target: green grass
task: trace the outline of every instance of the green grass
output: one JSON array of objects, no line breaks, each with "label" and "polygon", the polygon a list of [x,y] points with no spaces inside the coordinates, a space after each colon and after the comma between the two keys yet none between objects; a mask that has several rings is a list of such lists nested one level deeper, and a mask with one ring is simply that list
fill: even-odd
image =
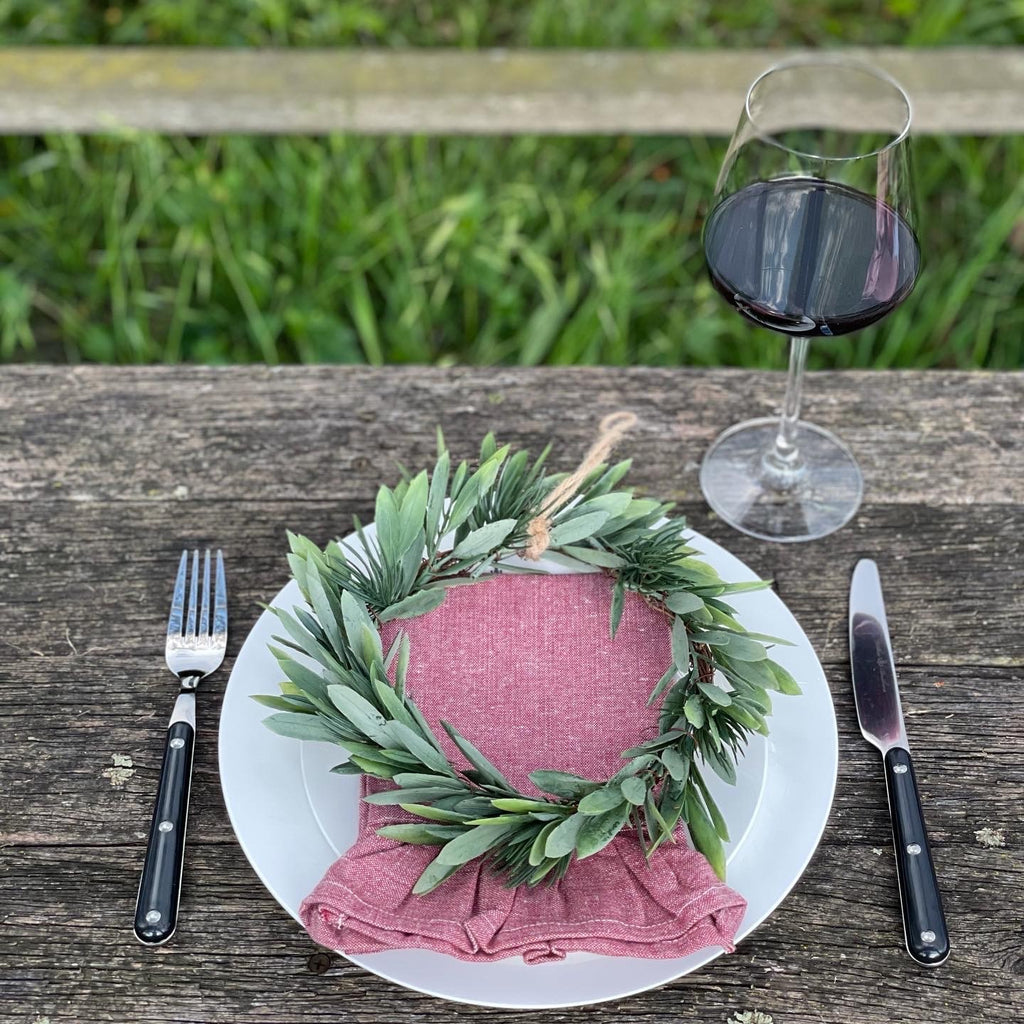
[{"label": "green grass", "polygon": [[1018,0],[792,0],[776,3],[741,0],[731,3],[708,0],[215,0],[147,0],[124,3],[100,3],[95,0],[0,0],[0,43],[94,43],[190,45],[238,45],[533,46],[642,47],[864,44],[921,46],[966,43],[1010,44],[1024,42],[1024,5]]},{"label": "green grass", "polygon": [[[724,143],[702,139],[486,140],[229,138],[197,142],[150,138],[5,140],[2,151],[9,173],[0,188],[0,313],[4,356],[30,348],[32,333],[61,342],[43,356],[118,362],[247,360],[702,364],[778,365],[782,354],[779,338],[750,328],[714,294],[703,271],[698,232]],[[927,268],[912,298],[880,327],[814,347],[818,366],[1019,366],[1024,333],[1022,139],[939,139],[921,140],[916,156],[923,202],[921,239]]]},{"label": "green grass", "polygon": [[[698,236],[725,141],[702,139],[511,139],[223,138],[198,141],[131,134],[104,138],[0,139],[0,359],[58,359],[132,363],[187,360],[208,362],[269,361],[670,364],[781,366],[785,355],[779,337],[750,328],[713,293],[703,269]],[[0,42],[269,44],[730,46],[775,44],[1021,42],[1024,3],[956,0],[710,4],[705,2],[541,0],[532,3],[297,0],[173,0],[109,7],[78,1],[0,0]],[[812,366],[1019,367],[1024,361],[1024,138],[919,139],[916,153],[925,272],[914,295],[878,328],[812,347]]]}]

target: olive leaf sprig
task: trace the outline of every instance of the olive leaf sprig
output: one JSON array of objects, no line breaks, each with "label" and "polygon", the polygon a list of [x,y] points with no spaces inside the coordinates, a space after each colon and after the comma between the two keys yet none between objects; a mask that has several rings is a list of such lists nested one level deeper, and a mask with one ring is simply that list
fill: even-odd
[{"label": "olive leaf sprig", "polygon": [[428,893],[470,861],[484,856],[510,887],[560,879],[574,860],[593,856],[630,825],[649,857],[685,823],[695,845],[723,878],[728,829],[701,773],[706,768],[734,783],[736,761],[752,732],[766,733],[772,692],[799,693],[793,676],[768,656],[768,646],[784,641],[745,631],[726,597],[767,583],[726,583],[683,538],[684,521],[670,516],[672,506],[617,488],[631,464],[601,465],[585,478],[574,501],[552,515],[548,557],[609,576],[613,590],[610,635],[614,639],[628,589],[637,593],[670,619],[672,659],[648,700],[658,706],[658,735],[622,753],[624,765],[607,780],[591,780],[550,768],[529,774],[537,793],[520,792],[454,725],[440,723],[466,763],[456,766],[405,688],[411,646],[404,632],[384,652],[379,627],[384,622],[421,615],[441,605],[448,587],[476,582],[487,571],[533,571],[519,559],[528,541],[528,524],[558,476],[545,474],[548,449],[537,460],[485,437],[476,469],[463,462],[454,468],[440,432],[435,467],[378,490],[372,535],[357,522],[355,548],[331,542],[325,549],[291,533],[289,563],[307,606],[274,610],[284,631],[271,648],[285,677],[280,694],[255,698],[275,711],[266,725],[283,736],[336,743],[349,753],[334,772],[367,774],[395,785],[364,798],[375,804],[397,804],[419,821],[385,826],[379,834],[403,842],[440,847],[413,890]]}]

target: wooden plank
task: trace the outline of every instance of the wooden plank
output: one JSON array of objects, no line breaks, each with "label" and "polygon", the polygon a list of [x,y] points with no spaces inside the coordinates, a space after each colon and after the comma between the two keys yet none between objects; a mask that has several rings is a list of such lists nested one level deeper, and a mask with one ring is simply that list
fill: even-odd
[{"label": "wooden plank", "polygon": [[[284,528],[325,540],[372,510],[374,485],[401,462],[414,467],[431,456],[434,423],[442,422],[455,452],[470,456],[485,429],[535,448],[555,436],[560,467],[583,451],[600,414],[627,403],[642,413],[640,428],[621,453],[637,455],[636,478],[646,491],[673,494],[695,526],[774,579],[822,658],[832,687],[840,733],[840,776],[833,813],[821,846],[793,893],[736,953],[677,983],[603,1007],[531,1014],[538,1024],[704,1024],[758,1011],[780,1024],[885,1024],[910,1019],[946,1024],[995,1024],[1024,1017],[1019,930],[1024,911],[1024,856],[1018,828],[1024,781],[1019,723],[1024,712],[1024,571],[1023,374],[857,373],[811,375],[809,411],[850,438],[869,471],[868,501],[849,527],[813,545],[769,545],[738,535],[709,516],[696,491],[695,463],[713,432],[779,397],[779,375],[729,371],[638,369],[98,368],[25,367],[0,369],[0,918],[0,1023],[326,1024],[344,1020],[437,1024],[458,1020],[518,1024],[523,1015],[445,1003],[397,988],[316,947],[264,890],[233,839],[218,788],[214,731],[227,672],[252,621],[285,578]],[[171,689],[159,648],[174,556],[183,544],[221,542],[228,549],[232,631],[225,669],[203,686],[181,925],[173,942],[159,951],[142,950],[129,930]],[[938,971],[919,971],[903,952],[884,789],[876,753],[861,739],[853,714],[845,638],[846,590],[852,562],[867,553],[881,561],[906,712],[954,943],[954,957]],[[1006,846],[985,847],[974,833],[1001,828]],[[133,761],[124,775],[112,777],[113,755]]]},{"label": "wooden plank", "polygon": [[[42,687],[35,658],[56,659],[66,666],[87,651],[90,664],[113,653],[140,655],[153,649],[147,638],[159,635],[165,623],[169,579],[183,546],[222,546],[232,568],[232,616],[239,629],[255,620],[258,610],[288,579],[285,530],[303,533],[322,544],[349,531],[354,513],[366,522],[373,514],[372,490],[380,469],[375,466],[353,475],[332,500],[273,499],[72,503],[47,500],[4,505],[0,566],[4,602],[20,610],[3,622],[3,653],[25,655],[33,694]],[[744,537],[712,517],[702,503],[688,501],[679,507],[694,528],[732,550],[762,576],[774,580],[779,594],[802,622],[822,661],[833,666],[846,666],[845,606],[851,568],[875,538],[883,575],[900,577],[899,585],[886,586],[894,643],[903,662],[941,671],[976,663],[1024,670],[1024,543],[1024,506],[869,504],[825,545],[769,545]],[[656,450],[636,453],[637,467],[658,462]],[[130,686],[134,700],[152,691],[141,677]],[[955,573],[956,584],[936,588],[931,582],[948,571]],[[86,673],[102,686],[106,665]],[[659,495],[664,486],[645,489]]]},{"label": "wooden plank", "polygon": [[[638,485],[665,488],[671,501],[701,501],[697,471],[704,450],[721,429],[750,416],[773,414],[781,400],[785,383],[780,373],[659,368],[498,368],[350,367],[129,368],[41,367],[3,368],[0,381],[0,502],[49,497],[73,502],[232,499],[258,495],[267,500],[332,499],[355,488],[364,508],[371,503],[374,480],[395,478],[397,462],[426,466],[434,454],[434,430],[439,423],[451,437],[481,437],[490,427],[536,451],[555,438],[573,454],[584,450],[601,415],[620,407],[634,409],[642,418],[629,445],[646,455],[638,466]],[[1024,373],[884,372],[809,373],[805,390],[805,417],[837,432],[850,444],[866,475],[866,502],[1024,505]]]},{"label": "wooden plank", "polygon": [[[668,51],[238,50],[190,48],[16,47],[0,50],[0,131],[13,134],[52,131],[103,132],[126,128],[193,134],[230,132],[267,133],[585,134],[730,134],[736,123],[748,83],[772,63],[803,51],[775,50]],[[999,134],[1024,131],[1024,47],[927,49],[851,49],[846,52],[884,67],[904,83],[914,102],[916,131],[927,133]]]},{"label": "wooden plank", "polygon": [[[0,861],[0,896],[5,916],[0,963],[4,972],[0,1019],[6,1024],[99,1024],[336,1024],[340,1021],[434,1024],[470,1021],[486,1024],[521,1024],[524,1014],[448,1003],[399,988],[317,948],[269,897],[234,844],[194,844],[186,867],[180,925],[172,944],[154,952],[140,948],[129,932],[141,847],[92,845],[11,849]],[[910,964],[901,942],[893,864],[885,822],[884,796],[877,786],[871,833],[844,845],[823,846],[784,905],[729,957],[661,989],[593,1008],[529,1013],[536,1024],[724,1024],[756,1009],[779,1024],[882,1024],[910,1020],[941,1024],[1019,1021],[1024,1002],[1015,972],[1019,959],[1019,932],[1014,917],[1022,868],[1019,850],[984,849],[968,831],[960,842],[936,845],[956,952],[942,971],[923,971]],[[845,819],[837,819],[833,832],[846,830]],[[931,799],[930,820],[942,816]]]}]

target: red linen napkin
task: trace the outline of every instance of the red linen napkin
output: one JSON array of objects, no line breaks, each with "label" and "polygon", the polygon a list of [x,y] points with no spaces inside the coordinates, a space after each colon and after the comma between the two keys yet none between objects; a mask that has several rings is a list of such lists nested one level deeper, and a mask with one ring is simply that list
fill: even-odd
[{"label": "red linen napkin", "polygon": [[[615,641],[609,641],[610,583],[602,574],[574,575],[508,575],[449,591],[444,606],[420,618],[386,625],[381,631],[385,650],[401,628],[410,634],[411,652],[407,689],[444,744],[452,763],[465,763],[437,722],[447,720],[479,748],[522,792],[537,793],[526,776],[538,768],[553,768],[595,779],[605,779],[621,767],[620,752],[656,734],[656,711],[644,702],[671,660],[668,620],[629,593]],[[647,864],[634,832],[625,830],[602,851],[573,865],[557,885],[507,889],[486,866],[473,861],[426,896],[410,892],[438,848],[402,844],[375,835],[380,826],[413,819],[398,807],[361,804],[358,841],[330,868],[299,911],[310,936],[321,944],[343,952],[363,953],[400,948],[425,948],[470,961],[489,961],[517,955],[532,963],[563,959],[569,951],[649,958],[676,958],[713,944],[730,950],[746,901],[718,880],[703,856],[689,848],[682,833],[677,844],[664,844]],[[364,778],[363,793],[389,785]]]}]

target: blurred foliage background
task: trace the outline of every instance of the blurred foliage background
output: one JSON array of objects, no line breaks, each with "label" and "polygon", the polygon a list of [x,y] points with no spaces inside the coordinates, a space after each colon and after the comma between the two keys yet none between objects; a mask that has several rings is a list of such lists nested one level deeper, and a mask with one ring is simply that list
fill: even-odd
[{"label": "blurred foliage background", "polygon": [[[135,363],[166,361],[569,363],[782,366],[786,355],[780,337],[749,327],[713,293],[704,271],[698,235],[726,140],[699,138],[172,138],[132,133],[103,137],[21,137],[0,139],[0,358]],[[1024,43],[1024,0],[797,0],[769,5],[753,0],[726,4],[688,0],[214,0],[153,0],[115,5],[83,0],[0,0],[0,44],[161,44],[165,45],[669,47],[1014,44]],[[812,366],[1019,368],[1024,351],[1024,141],[1016,137],[916,139],[924,274],[913,296],[879,327],[812,347]]]}]

